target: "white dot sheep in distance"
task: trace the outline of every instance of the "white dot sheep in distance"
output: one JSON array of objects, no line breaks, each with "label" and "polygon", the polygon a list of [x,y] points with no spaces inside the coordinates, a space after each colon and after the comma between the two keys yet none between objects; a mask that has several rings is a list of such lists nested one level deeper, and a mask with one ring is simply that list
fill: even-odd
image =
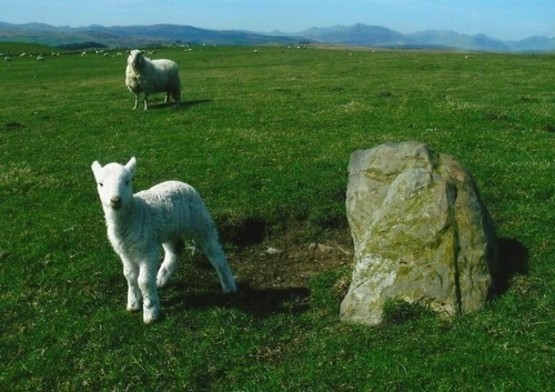
[{"label": "white dot sheep in distance", "polygon": [[145,57],[142,51],[138,50],[131,50],[127,60],[125,84],[131,92],[135,94],[135,103],[133,110],[137,108],[141,91],[144,95],[144,110],[148,110],[148,97],[150,94],[164,92],[166,93],[165,102],[169,102],[170,96],[178,103],[180,102],[180,82],[178,65],[174,61],[166,59],[161,59],[151,60]]},{"label": "white dot sheep in distance", "polygon": [[[103,167],[97,160],[91,165],[93,171],[106,221],[108,237],[113,248],[123,261],[123,272],[128,284],[127,311],[139,311],[142,305],[144,322],[148,324],[157,319],[160,313],[160,307],[157,287],[163,287],[176,269],[183,246],[182,235],[192,239],[196,245],[207,257],[217,272],[223,291],[228,294],[237,291],[234,278],[218,240],[217,232],[210,215],[199,193],[189,185],[178,181],[167,181],[135,194],[132,193],[132,180],[136,166],[136,160],[133,156],[127,164],[109,163]],[[159,269],[161,246],[165,253],[163,261]]]}]

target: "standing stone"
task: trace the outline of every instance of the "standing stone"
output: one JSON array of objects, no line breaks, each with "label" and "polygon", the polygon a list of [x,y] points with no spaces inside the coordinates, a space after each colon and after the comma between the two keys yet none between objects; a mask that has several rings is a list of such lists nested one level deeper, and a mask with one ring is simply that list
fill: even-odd
[{"label": "standing stone", "polygon": [[415,142],[385,144],[369,150],[356,151],[352,154],[349,165],[349,179],[346,202],[347,214],[355,249],[355,265],[349,290],[341,305],[340,318],[346,321],[374,325],[382,322],[384,302],[390,299],[426,305],[446,317],[481,309],[491,293],[492,285],[491,271],[497,260],[496,236],[487,210],[481,201],[475,184],[469,173],[451,156],[436,153],[423,144]]}]

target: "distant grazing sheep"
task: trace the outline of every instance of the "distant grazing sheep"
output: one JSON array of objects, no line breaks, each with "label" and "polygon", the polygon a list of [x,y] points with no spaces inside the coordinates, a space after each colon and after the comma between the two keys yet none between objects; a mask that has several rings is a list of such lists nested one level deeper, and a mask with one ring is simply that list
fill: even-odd
[{"label": "distant grazing sheep", "polygon": [[169,102],[170,96],[179,104],[180,98],[180,82],[178,65],[173,61],[165,59],[150,60],[144,56],[142,51],[138,50],[132,50],[129,55],[127,62],[125,83],[129,90],[135,94],[135,103],[133,110],[138,107],[140,93],[144,92],[144,110],[148,110],[148,96],[153,93],[166,92],[165,103]]},{"label": "distant grazing sheep", "polygon": [[[117,163],[112,163],[102,166],[97,160],[91,166],[95,179],[106,221],[108,237],[114,250],[120,257],[123,263],[123,272],[128,284],[127,311],[140,311],[142,300],[143,319],[146,324],[150,323],[158,318],[160,309],[157,287],[163,287],[176,269],[183,246],[182,236],[192,238],[196,245],[207,257],[217,272],[223,291],[229,293],[237,291],[235,281],[218,240],[218,235],[210,215],[197,191],[187,184],[175,181],[164,182],[133,195],[131,182],[136,168],[136,160],[133,156],[125,166]],[[159,269],[161,246],[166,253]]]}]

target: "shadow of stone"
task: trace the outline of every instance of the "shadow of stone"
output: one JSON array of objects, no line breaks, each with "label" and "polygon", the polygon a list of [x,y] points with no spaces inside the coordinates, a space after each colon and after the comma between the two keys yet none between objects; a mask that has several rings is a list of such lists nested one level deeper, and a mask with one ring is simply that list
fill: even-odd
[{"label": "shadow of stone", "polygon": [[189,309],[200,309],[216,307],[231,308],[235,308],[250,314],[257,318],[264,318],[276,314],[299,314],[303,313],[309,309],[308,298],[310,294],[310,290],[301,287],[287,288],[254,289],[248,286],[241,285],[237,294],[209,293],[203,293],[187,292],[184,287],[174,287],[177,291],[177,295],[164,301],[163,308],[171,308],[185,311]]},{"label": "shadow of stone", "polygon": [[506,292],[508,289],[512,278],[517,275],[526,275],[529,271],[529,253],[527,248],[522,243],[515,239],[507,238],[498,238],[499,259],[496,273],[493,277],[495,285],[494,286],[494,295],[500,295]]},{"label": "shadow of stone", "polygon": [[223,217],[217,221],[220,233],[220,236],[223,242],[230,242],[238,246],[246,246],[262,242],[266,236],[267,224],[263,218],[255,217],[249,217],[245,219],[235,220]]}]

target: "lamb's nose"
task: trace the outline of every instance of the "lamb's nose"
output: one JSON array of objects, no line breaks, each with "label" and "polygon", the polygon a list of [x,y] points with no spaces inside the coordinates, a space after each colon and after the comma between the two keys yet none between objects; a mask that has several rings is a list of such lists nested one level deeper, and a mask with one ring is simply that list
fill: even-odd
[{"label": "lamb's nose", "polygon": [[111,206],[116,209],[120,208],[122,204],[122,201],[120,197],[119,196],[115,196],[111,198],[110,201]]}]

